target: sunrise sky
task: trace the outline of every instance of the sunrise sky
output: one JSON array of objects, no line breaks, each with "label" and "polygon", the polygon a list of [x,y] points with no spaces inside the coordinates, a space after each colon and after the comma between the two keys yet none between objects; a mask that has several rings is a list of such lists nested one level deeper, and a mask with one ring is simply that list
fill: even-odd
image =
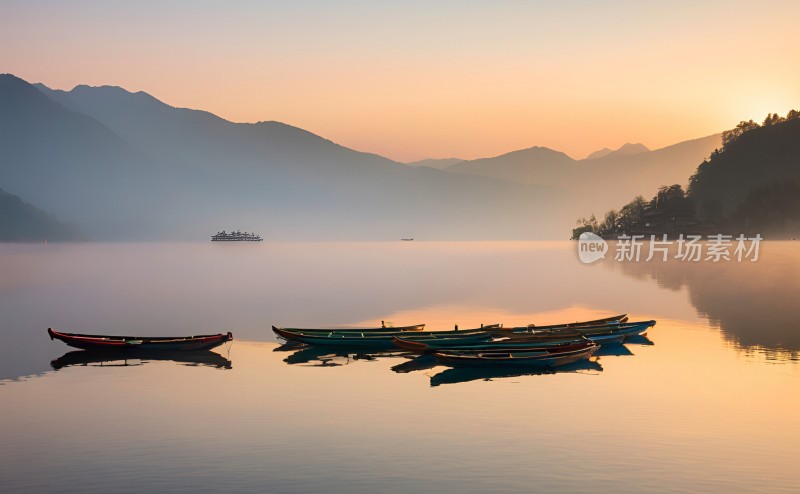
[{"label": "sunrise sky", "polygon": [[74,1],[3,0],[0,4],[0,70],[55,88],[70,89],[77,84],[118,85],[133,91],[143,90],[172,105],[207,110],[235,122],[277,120],[303,128],[350,147],[404,161],[432,157],[486,157],[536,145],[551,147],[578,159],[599,148],[640,141],[652,149],[721,131],[743,120],[800,107],[800,1],[679,1],[667,2],[511,1],[240,1]]}]

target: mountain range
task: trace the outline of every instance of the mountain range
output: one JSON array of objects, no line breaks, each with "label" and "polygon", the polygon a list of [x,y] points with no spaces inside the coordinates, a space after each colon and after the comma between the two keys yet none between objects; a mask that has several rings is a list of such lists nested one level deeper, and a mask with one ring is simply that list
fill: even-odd
[{"label": "mountain range", "polygon": [[505,154],[498,157],[464,161],[445,167],[447,171],[472,174],[501,179],[517,183],[542,185],[570,192],[570,198],[561,210],[572,215],[583,214],[588,210],[601,214],[619,203],[618,197],[628,198],[642,194],[646,196],[655,194],[661,185],[686,184],[700,162],[721,144],[721,133],[710,136],[683,142],[656,150],[631,153],[619,151],[591,159],[575,160],[563,153],[542,147],[535,147]]},{"label": "mountain range", "polygon": [[60,221],[51,215],[23,201],[18,197],[0,189],[0,226],[0,242],[34,242],[55,240],[59,241],[82,240],[82,236],[75,228]]},{"label": "mountain range", "polygon": [[[220,229],[245,229],[261,233],[266,239],[394,239],[407,236],[430,239],[520,239],[563,238],[564,223],[571,224],[589,203],[598,210],[631,195],[685,178],[719,143],[719,135],[631,155],[612,153],[600,158],[577,161],[547,148],[533,148],[481,160],[427,160],[408,165],[373,154],[355,151],[304,130],[278,122],[234,123],[203,111],[172,107],[148,94],[110,86],[78,86],[70,91],[53,90],[41,84],[34,85],[12,75],[0,75],[0,187],[78,227],[95,240],[203,239]],[[597,205],[590,202],[597,197],[605,199]]]}]

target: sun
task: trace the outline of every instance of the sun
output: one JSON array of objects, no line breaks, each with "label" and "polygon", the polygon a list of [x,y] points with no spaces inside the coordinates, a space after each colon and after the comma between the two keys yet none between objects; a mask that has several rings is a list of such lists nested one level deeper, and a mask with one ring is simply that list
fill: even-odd
[{"label": "sun", "polygon": [[742,99],[741,101],[731,105],[732,120],[737,122],[751,120],[761,123],[768,114],[775,113],[781,116],[785,116],[787,112],[793,109],[800,109],[800,95],[792,95],[789,91],[776,89],[763,90]]}]

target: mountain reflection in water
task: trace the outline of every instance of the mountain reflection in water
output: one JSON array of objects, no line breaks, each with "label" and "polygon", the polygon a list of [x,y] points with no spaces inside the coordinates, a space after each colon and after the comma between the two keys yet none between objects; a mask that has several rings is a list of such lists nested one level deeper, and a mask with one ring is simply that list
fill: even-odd
[{"label": "mountain reflection in water", "polygon": [[722,261],[717,263],[708,261],[684,262],[677,260],[641,262],[617,262],[611,257],[601,264],[636,279],[652,279],[662,288],[674,291],[686,288],[690,301],[700,316],[707,318],[712,326],[718,327],[726,339],[745,352],[761,352],[769,359],[784,360],[797,360],[800,350],[800,322],[797,302],[800,291],[800,250],[796,241],[762,243],[760,258],[755,262]]}]

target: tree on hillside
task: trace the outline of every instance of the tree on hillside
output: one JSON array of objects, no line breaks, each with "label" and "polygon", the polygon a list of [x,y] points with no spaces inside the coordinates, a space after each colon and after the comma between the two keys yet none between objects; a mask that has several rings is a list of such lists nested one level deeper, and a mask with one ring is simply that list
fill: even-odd
[{"label": "tree on hillside", "polygon": [[741,121],[735,128],[722,133],[722,150],[726,149],[730,144],[734,142],[743,135],[748,132],[756,129],[760,127],[758,123],[754,122],[752,119],[748,121]]},{"label": "tree on hillside", "polygon": [[578,239],[582,233],[589,232],[594,233],[598,233],[599,226],[596,218],[594,214],[592,214],[589,219],[583,218],[578,219],[576,228],[572,230],[572,239]]},{"label": "tree on hillside", "polygon": [[775,113],[767,114],[762,126],[752,120],[740,122],[736,127],[723,133],[723,145],[702,162],[690,179],[687,193],[679,185],[663,186],[648,203],[639,197],[618,211],[609,211],[600,223],[582,219],[574,232],[592,231],[606,238],[620,234],[685,233],[731,232],[764,233],[777,236],[800,237],[800,111],[790,110],[784,118]]},{"label": "tree on hillside", "polygon": [[774,125],[783,121],[785,120],[776,113],[771,113],[773,114],[768,114],[764,121],[762,125],[765,126],[769,126]]}]

